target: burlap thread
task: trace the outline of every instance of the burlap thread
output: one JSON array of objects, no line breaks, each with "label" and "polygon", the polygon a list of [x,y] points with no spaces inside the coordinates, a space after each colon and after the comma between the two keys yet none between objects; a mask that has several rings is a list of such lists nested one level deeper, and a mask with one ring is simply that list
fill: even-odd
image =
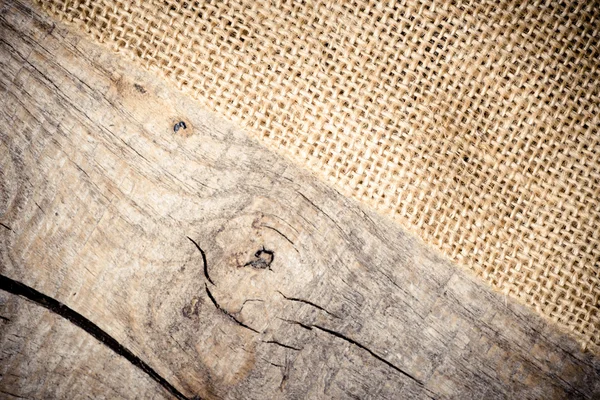
[{"label": "burlap thread", "polygon": [[81,1],[53,0],[39,2],[46,11],[78,26],[98,40],[130,56],[146,67],[159,71],[195,96],[204,106],[240,124],[264,142],[332,182],[341,191],[395,217],[424,240],[501,291],[520,300],[572,333],[584,347],[600,347],[600,72],[600,6],[599,2],[499,1],[464,2],[458,1],[249,1]]}]

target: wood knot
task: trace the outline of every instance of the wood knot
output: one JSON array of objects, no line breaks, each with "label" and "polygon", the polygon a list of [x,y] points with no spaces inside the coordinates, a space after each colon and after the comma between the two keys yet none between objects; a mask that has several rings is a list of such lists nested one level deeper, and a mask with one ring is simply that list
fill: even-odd
[{"label": "wood knot", "polygon": [[186,123],[184,121],[180,121],[175,124],[173,129],[176,134],[180,129],[187,129]]},{"label": "wood knot", "polygon": [[201,303],[202,305],[202,300],[197,297],[192,298],[192,299],[190,303],[183,307],[182,312],[183,315],[187,318],[191,319],[195,319],[199,316],[200,308]]},{"label": "wood knot", "polygon": [[141,85],[137,83],[134,83],[134,87],[139,93],[144,94],[147,92],[145,88]]},{"label": "wood knot", "polygon": [[192,135],[193,131],[193,127],[191,123],[178,118],[171,119],[171,123],[170,125],[173,133],[180,135],[184,137],[189,137]]},{"label": "wood knot", "polygon": [[266,249],[263,245],[262,249],[259,249],[254,255],[255,259],[248,262],[243,267],[249,266],[253,268],[260,269],[271,269],[271,265],[274,259],[274,251]]}]

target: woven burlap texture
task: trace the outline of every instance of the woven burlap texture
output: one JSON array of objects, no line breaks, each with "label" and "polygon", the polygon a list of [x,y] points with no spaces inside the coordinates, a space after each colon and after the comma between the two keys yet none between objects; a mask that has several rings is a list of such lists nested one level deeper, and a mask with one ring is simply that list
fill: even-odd
[{"label": "woven burlap texture", "polygon": [[584,347],[600,349],[600,131],[600,4],[596,2],[498,1],[309,1],[78,1],[40,1],[41,7],[155,71],[159,71],[196,97],[206,107],[234,121],[267,144],[331,181],[340,191],[392,215],[427,242],[507,295],[513,296],[570,331]]}]

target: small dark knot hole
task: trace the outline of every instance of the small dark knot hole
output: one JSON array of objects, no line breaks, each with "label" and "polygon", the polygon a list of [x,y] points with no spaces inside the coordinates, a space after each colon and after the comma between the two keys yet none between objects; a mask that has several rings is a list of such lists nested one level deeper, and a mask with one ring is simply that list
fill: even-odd
[{"label": "small dark knot hole", "polygon": [[269,269],[274,259],[274,251],[266,249],[264,247],[258,250],[254,255],[255,259],[248,262],[243,266],[250,266],[254,268],[261,269]]},{"label": "small dark knot hole", "polygon": [[184,121],[180,121],[174,125],[174,129],[173,127],[175,133],[179,131],[179,129],[187,129],[187,127]]}]

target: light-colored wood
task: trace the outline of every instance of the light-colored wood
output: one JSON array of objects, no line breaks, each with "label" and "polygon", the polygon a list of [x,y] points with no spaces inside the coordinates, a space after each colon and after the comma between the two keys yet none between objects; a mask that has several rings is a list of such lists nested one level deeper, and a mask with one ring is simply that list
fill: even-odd
[{"label": "light-colored wood", "polygon": [[[592,398],[600,395],[600,361],[528,310],[505,299],[433,253],[391,221],[357,205],[215,116],[202,111],[198,103],[103,47],[87,42],[22,1],[3,2],[0,19],[0,266],[2,275],[26,284],[78,312],[136,355],[188,398],[274,399],[279,398]],[[0,390],[19,398],[145,398],[173,396],[140,370],[63,318],[13,294],[2,292],[0,344],[2,348]],[[178,121],[185,121],[186,129],[173,130]]]},{"label": "light-colored wood", "polygon": [[0,290],[0,372],[2,381],[0,383],[0,399],[51,399],[55,398],[112,399],[163,399],[168,398],[160,386],[141,371],[103,345],[88,334],[67,321],[37,305]]}]

